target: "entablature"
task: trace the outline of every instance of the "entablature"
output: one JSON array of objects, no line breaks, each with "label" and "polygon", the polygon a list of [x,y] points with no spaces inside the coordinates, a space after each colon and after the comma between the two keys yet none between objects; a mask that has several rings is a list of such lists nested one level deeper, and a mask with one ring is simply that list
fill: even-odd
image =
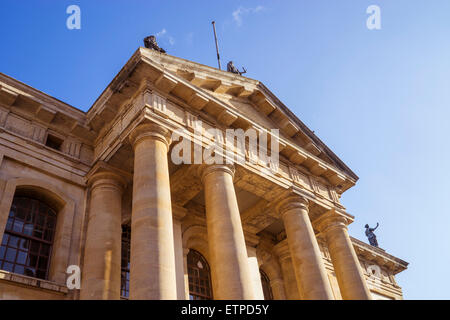
[{"label": "entablature", "polygon": [[[85,114],[81,111],[74,108],[56,99],[50,97],[39,91],[25,85],[7,76],[0,73],[0,129],[12,135],[16,135],[37,146],[42,147],[73,161],[88,164],[92,161],[92,143],[93,133],[85,124]],[[61,142],[58,148],[47,148],[48,144],[49,136]]]}]

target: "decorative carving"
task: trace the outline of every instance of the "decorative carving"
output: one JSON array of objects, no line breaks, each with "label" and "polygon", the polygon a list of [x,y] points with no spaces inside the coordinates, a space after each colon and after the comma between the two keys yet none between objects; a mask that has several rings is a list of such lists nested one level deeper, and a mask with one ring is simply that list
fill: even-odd
[{"label": "decorative carving", "polygon": [[40,143],[44,143],[46,131],[46,128],[43,127],[38,125],[33,125],[32,139]]},{"label": "decorative carving", "polygon": [[198,119],[198,117],[189,112],[186,111],[185,113],[186,123],[188,127],[192,129],[197,131],[201,129],[202,127],[200,122]]},{"label": "decorative carving", "polygon": [[153,95],[153,108],[154,112],[164,117],[168,117],[169,116],[167,110],[167,108],[166,99],[158,95],[154,94]]},{"label": "decorative carving", "polygon": [[290,170],[291,176],[294,182],[295,183],[300,186],[304,188],[311,189],[311,183],[307,175],[304,174],[300,172],[295,168],[294,167],[290,167]]},{"label": "decorative carving", "polygon": [[74,139],[68,139],[64,141],[63,151],[66,153],[76,158],[79,158],[80,154],[81,144],[81,142],[73,140]]}]

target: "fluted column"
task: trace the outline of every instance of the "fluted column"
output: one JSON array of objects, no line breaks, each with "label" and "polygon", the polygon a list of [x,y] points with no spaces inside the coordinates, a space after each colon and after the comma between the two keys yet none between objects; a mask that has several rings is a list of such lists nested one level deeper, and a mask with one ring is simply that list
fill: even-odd
[{"label": "fluted column", "polygon": [[237,300],[250,299],[254,298],[251,278],[249,268],[246,246],[233,181],[234,170],[230,166],[222,165],[210,165],[202,168],[201,172],[205,195],[207,228],[210,256],[210,261],[214,294],[215,299],[221,300],[226,299],[233,299]]},{"label": "fluted column", "polygon": [[168,164],[169,132],[165,129],[155,124],[145,124],[135,128],[130,137],[134,150],[133,200],[132,204],[130,278],[130,299],[177,299],[173,227]]},{"label": "fluted column", "polygon": [[278,211],[284,223],[288,243],[295,272],[298,287],[302,298],[310,300],[329,300],[333,299],[331,288],[329,283],[323,261],[317,241],[309,218],[308,209],[308,201],[302,197],[298,196],[290,196],[279,203],[278,207]]},{"label": "fluted column", "polygon": [[370,300],[371,296],[362,272],[361,267],[347,230],[347,222],[344,217],[336,215],[329,215],[320,220],[318,227],[321,233],[325,236],[339,286],[343,300]]},{"label": "fluted column", "polygon": [[103,299],[107,300],[116,299],[120,299],[121,271],[121,223],[122,197],[124,182],[119,176],[111,172],[101,172],[93,175],[88,181],[91,191],[90,206],[86,239],[80,298],[84,300],[89,299]]}]

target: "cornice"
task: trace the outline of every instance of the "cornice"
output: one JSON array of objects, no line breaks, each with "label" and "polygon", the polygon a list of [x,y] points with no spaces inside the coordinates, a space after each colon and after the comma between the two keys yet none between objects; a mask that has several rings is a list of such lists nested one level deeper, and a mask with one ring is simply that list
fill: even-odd
[{"label": "cornice", "polygon": [[46,102],[46,106],[50,107],[54,106],[58,108],[56,109],[61,109],[75,117],[84,118],[85,112],[69,104],[47,94],[20,81],[5,74],[0,72],[0,90],[9,90],[13,93],[26,95],[30,97],[34,97],[38,100],[42,102]]},{"label": "cornice", "polygon": [[372,261],[381,267],[383,267],[393,272],[393,274],[396,274],[407,269],[409,263],[386,252],[383,249],[374,247],[359,240],[350,236],[353,245],[358,256],[368,261]]}]

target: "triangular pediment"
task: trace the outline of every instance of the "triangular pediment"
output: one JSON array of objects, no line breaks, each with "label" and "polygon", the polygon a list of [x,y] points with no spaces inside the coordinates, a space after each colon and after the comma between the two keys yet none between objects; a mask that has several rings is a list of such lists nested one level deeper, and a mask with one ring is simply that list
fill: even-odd
[{"label": "triangular pediment", "polygon": [[356,182],[357,176],[308,128],[271,92],[259,81],[144,48],[139,48],[112,82],[99,98],[88,113],[88,118],[91,126],[100,131],[108,121],[112,121],[119,105],[132,97],[137,91],[143,80],[151,82],[160,93],[194,109],[200,113],[204,114],[226,127],[247,129],[253,127],[264,130],[279,129],[282,147],[280,153],[282,157],[296,165],[303,166],[315,175],[324,177],[344,191]]}]

